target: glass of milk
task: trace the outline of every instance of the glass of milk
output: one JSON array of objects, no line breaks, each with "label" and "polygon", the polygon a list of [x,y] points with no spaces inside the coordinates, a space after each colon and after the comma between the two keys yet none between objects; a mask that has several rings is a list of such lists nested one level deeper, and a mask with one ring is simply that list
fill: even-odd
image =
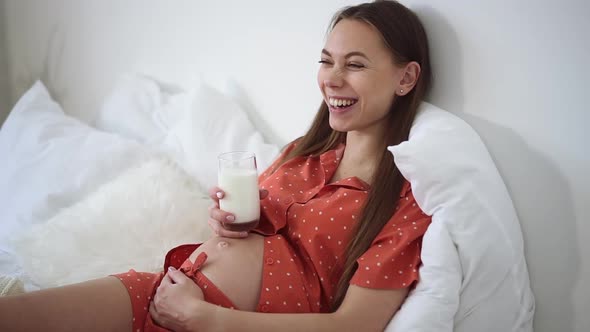
[{"label": "glass of milk", "polygon": [[260,203],[256,159],[254,153],[238,151],[225,153],[218,156],[218,185],[225,193],[224,198],[219,200],[220,209],[232,213],[235,217],[235,222],[223,224],[225,228],[232,231],[248,231],[256,227],[259,221],[260,215]]}]

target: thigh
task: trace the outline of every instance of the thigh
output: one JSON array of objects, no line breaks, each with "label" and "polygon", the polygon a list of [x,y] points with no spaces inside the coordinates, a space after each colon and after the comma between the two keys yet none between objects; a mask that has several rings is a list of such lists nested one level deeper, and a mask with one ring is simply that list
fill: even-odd
[{"label": "thigh", "polygon": [[132,312],[130,299],[127,291],[123,284],[115,277],[107,277],[86,282],[19,295],[0,298],[0,331],[127,331],[131,331],[132,325]]}]

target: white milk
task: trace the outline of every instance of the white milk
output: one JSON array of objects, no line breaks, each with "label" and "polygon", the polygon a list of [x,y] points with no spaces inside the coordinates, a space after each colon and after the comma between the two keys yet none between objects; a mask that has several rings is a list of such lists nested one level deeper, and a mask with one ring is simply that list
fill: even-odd
[{"label": "white milk", "polygon": [[227,168],[222,168],[218,174],[218,182],[219,186],[225,193],[224,198],[220,200],[220,208],[225,211],[233,213],[236,218],[233,224],[240,223],[257,222],[260,216],[260,205],[257,170],[253,169]]}]

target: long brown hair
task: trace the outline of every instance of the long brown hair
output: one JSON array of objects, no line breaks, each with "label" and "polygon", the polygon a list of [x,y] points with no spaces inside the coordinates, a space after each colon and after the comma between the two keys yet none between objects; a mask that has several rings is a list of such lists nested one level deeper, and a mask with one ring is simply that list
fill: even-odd
[{"label": "long brown hair", "polygon": [[[410,129],[420,104],[431,84],[431,71],[426,33],[418,17],[410,10],[396,1],[377,1],[344,8],[333,16],[330,26],[331,31],[343,18],[362,21],[374,27],[381,33],[383,41],[391,52],[395,63],[400,66],[415,60],[421,67],[420,75],[414,88],[407,95],[395,97],[387,117],[389,128],[383,139],[383,153],[378,167],[372,177],[380,181],[373,181],[359,221],[346,249],[346,260],[338,283],[331,309],[336,310],[342,303],[350,281],[358,266],[357,259],[368,249],[375,238],[393,214],[398,203],[404,179],[394,163],[392,155],[386,150],[387,146],[398,144],[408,139]],[[333,130],[329,124],[329,112],[327,104],[323,101],[311,126],[305,135],[299,139],[296,147],[284,158],[283,162],[298,156],[318,155],[329,150],[346,141],[346,133]]]}]

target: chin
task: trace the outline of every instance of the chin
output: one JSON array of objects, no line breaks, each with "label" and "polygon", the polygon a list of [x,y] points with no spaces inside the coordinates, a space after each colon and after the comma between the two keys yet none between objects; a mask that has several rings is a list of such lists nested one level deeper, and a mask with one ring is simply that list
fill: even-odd
[{"label": "chin", "polygon": [[349,126],[339,121],[334,121],[331,117],[329,123],[329,124],[331,128],[335,131],[342,132],[346,132],[350,131],[350,130]]}]

